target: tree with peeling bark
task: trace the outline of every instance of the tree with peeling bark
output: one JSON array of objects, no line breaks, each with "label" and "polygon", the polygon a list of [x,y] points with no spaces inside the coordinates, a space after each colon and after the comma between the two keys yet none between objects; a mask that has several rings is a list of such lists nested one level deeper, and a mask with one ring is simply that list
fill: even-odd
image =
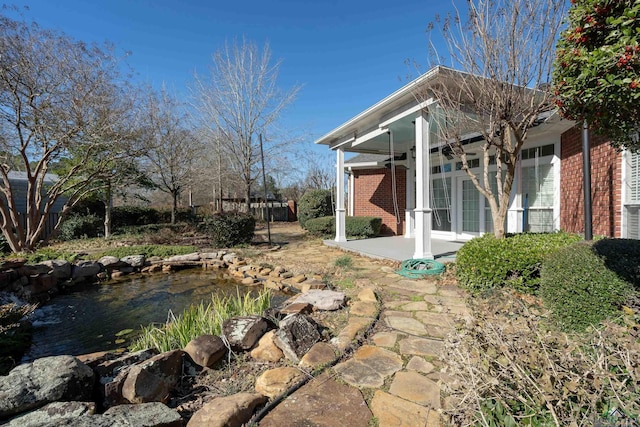
[{"label": "tree with peeling bark", "polygon": [[147,148],[144,156],[146,174],[158,190],[170,195],[172,200],[171,217],[171,224],[176,223],[179,196],[188,185],[197,161],[200,156],[202,146],[195,134],[188,126],[187,116],[176,98],[163,88],[158,94],[149,88],[145,107],[144,132],[144,141]]},{"label": "tree with peeling bark", "polygon": [[[495,237],[502,238],[506,234],[504,226],[514,182],[517,160],[531,128],[539,124],[555,110],[553,94],[549,91],[556,42],[561,30],[566,8],[565,2],[554,0],[469,0],[465,10],[456,9],[453,13],[430,24],[429,31],[440,29],[446,52],[438,52],[433,42],[431,51],[436,63],[439,76],[415,91],[419,101],[435,100],[428,108],[439,137],[451,153],[461,161],[463,169],[490,206]],[[480,152],[481,173],[475,172],[469,163],[471,146]],[[480,139],[479,146],[470,143]]]},{"label": "tree with peeling bark", "polygon": [[277,121],[285,108],[292,103],[300,88],[296,86],[285,93],[276,85],[281,61],[272,62],[271,51],[267,43],[261,51],[255,43],[244,40],[242,42],[226,43],[224,48],[214,53],[208,76],[195,76],[192,89],[195,107],[202,119],[220,138],[215,140],[222,146],[218,149],[227,154],[231,163],[244,184],[247,212],[250,212],[251,189],[259,175],[260,154],[259,135],[263,135],[265,158],[273,156],[284,150],[291,142],[284,139],[277,141],[269,136],[275,136]]},{"label": "tree with peeling bark", "polygon": [[[131,98],[125,95],[130,91],[123,87],[119,62],[110,46],[88,45],[60,33],[43,29],[34,23],[18,21],[0,15],[0,213],[2,232],[13,252],[32,251],[42,238],[54,205],[63,195],[66,200],[54,229],[58,228],[70,208],[85,195],[96,190],[96,182],[108,176],[113,163],[131,157],[131,142],[136,140]],[[23,173],[27,183],[26,195],[22,195],[11,181],[10,173],[16,171]],[[66,167],[57,171],[58,175],[53,181],[50,174],[55,166],[65,162]],[[19,205],[26,205],[26,212],[20,212]]]}]

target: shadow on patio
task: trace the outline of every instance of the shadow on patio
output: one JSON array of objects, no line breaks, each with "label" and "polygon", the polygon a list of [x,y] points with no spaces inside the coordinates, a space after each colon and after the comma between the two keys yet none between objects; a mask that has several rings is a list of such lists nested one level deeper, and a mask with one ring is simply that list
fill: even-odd
[{"label": "shadow on patio", "polygon": [[[415,239],[401,236],[393,236],[391,237],[382,237],[354,240],[350,240],[346,242],[337,242],[333,240],[324,240],[324,244],[331,247],[335,247],[349,252],[353,252],[371,258],[392,260],[393,261],[402,261],[412,258],[415,250]],[[454,261],[457,252],[464,243],[437,239],[431,239],[432,251],[435,259],[441,262],[447,262]]]}]

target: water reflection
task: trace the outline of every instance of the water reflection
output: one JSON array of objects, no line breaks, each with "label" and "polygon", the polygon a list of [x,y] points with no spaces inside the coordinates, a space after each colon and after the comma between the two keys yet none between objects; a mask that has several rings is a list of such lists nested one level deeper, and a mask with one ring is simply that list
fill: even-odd
[{"label": "water reflection", "polygon": [[128,328],[139,329],[140,326],[155,322],[166,322],[169,310],[177,315],[191,304],[209,300],[212,293],[235,295],[238,291],[242,296],[247,292],[257,292],[257,288],[248,288],[233,280],[223,278],[210,271],[187,270],[176,273],[126,277],[103,284],[94,285],[66,295],[58,295],[48,304],[37,309],[32,318],[34,326],[34,334],[32,346],[23,359],[23,363],[44,356],[67,354],[82,354],[96,351],[113,349],[125,346],[130,342],[116,343],[118,332]]}]

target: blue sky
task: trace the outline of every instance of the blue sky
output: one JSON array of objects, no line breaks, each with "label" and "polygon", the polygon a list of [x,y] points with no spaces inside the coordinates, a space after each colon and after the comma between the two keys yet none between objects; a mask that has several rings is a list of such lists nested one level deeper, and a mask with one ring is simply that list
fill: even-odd
[{"label": "blue sky", "polygon": [[415,70],[405,64],[405,60],[416,61],[426,68],[428,56],[426,26],[437,15],[452,10],[451,1],[406,0],[401,3],[376,0],[320,0],[228,1],[128,0],[31,0],[12,2],[18,6],[29,6],[24,18],[35,21],[44,27],[60,30],[75,38],[85,41],[111,41],[121,51],[132,51],[128,61],[138,74],[138,78],[159,87],[163,82],[178,94],[188,94],[186,86],[193,77],[194,70],[205,73],[214,52],[222,47],[226,40],[246,38],[261,45],[268,40],[274,57],[282,60],[279,82],[280,88],[287,89],[297,84],[303,86],[296,100],[282,116],[284,126],[305,134],[304,145],[311,149],[312,142],[405,84],[410,73],[415,76]]}]

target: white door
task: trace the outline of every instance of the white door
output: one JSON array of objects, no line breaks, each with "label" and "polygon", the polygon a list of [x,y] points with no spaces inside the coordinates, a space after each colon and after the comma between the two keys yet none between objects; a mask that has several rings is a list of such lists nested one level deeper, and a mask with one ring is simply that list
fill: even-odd
[{"label": "white door", "polygon": [[458,210],[456,229],[456,238],[467,239],[479,235],[480,231],[480,223],[481,203],[480,194],[470,179],[460,177],[457,181],[457,202]]}]

